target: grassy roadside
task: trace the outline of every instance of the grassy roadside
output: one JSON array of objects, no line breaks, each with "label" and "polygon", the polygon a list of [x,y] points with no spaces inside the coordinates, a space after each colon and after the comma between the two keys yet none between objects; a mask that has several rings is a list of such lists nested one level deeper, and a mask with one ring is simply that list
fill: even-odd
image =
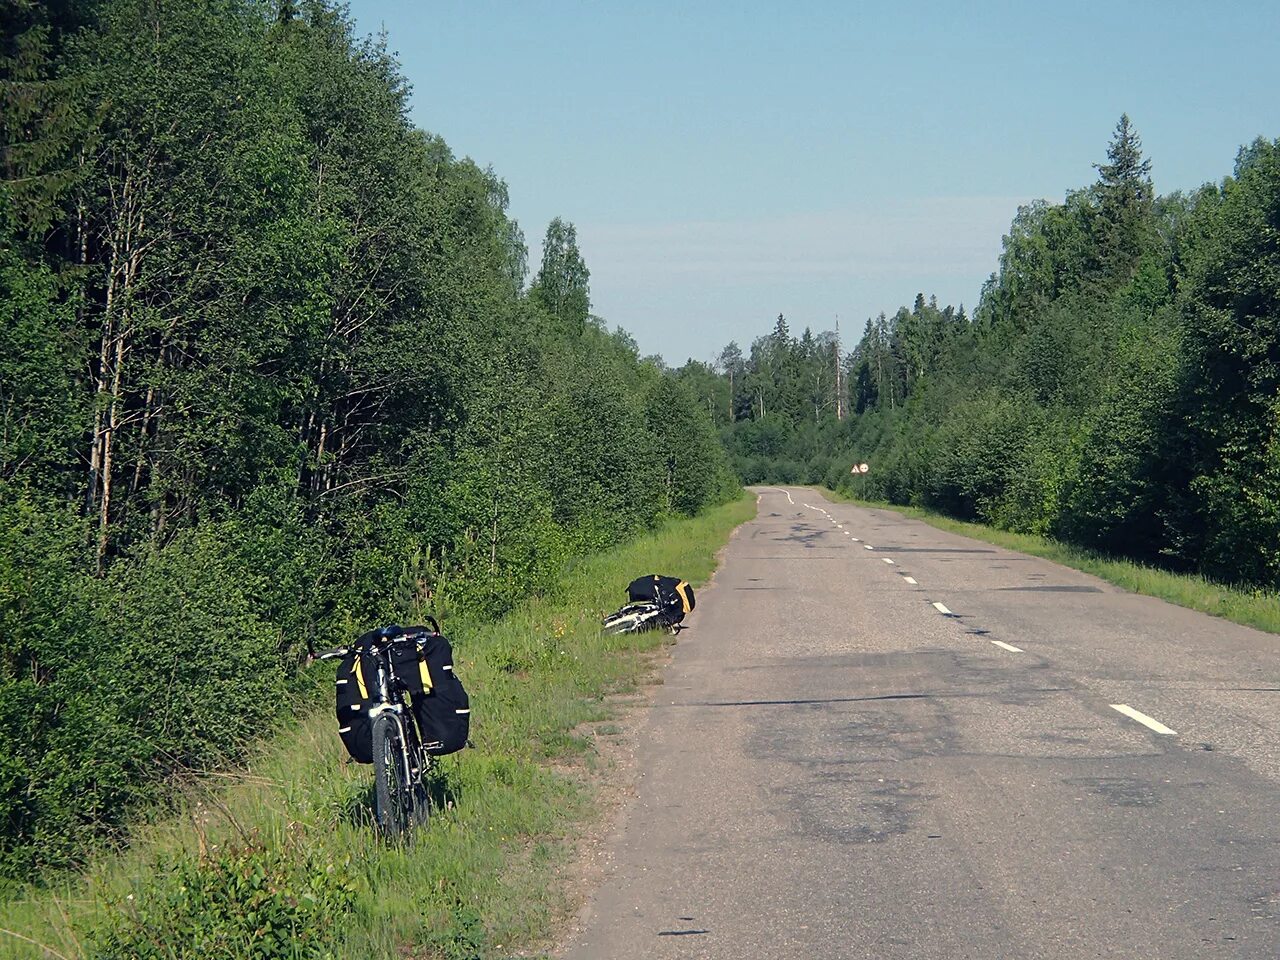
[{"label": "grassy roadside", "polygon": [[1258,590],[1247,590],[1218,584],[1199,576],[1175,573],[1126,560],[1112,558],[1040,536],[1006,531],[983,525],[961,521],[921,508],[860,500],[843,492],[823,487],[821,492],[834,499],[870,507],[887,509],[922,521],[937,528],[1049,560],[1087,573],[1134,593],[1150,596],[1247,626],[1274,633],[1280,633],[1280,596]]},{"label": "grassy roadside", "polygon": [[[68,960],[287,958],[487,958],[511,955],[547,934],[568,903],[556,875],[570,848],[569,841],[594,812],[595,740],[617,733],[610,695],[634,690],[648,675],[663,636],[602,637],[599,616],[622,601],[621,588],[634,576],[654,571],[673,572],[701,585],[715,569],[716,554],[735,527],[755,514],[754,499],[745,497],[578,563],[554,598],[530,601],[499,623],[472,627],[445,624],[474,704],[473,749],[444,760],[435,790],[442,809],[406,846],[389,846],[375,839],[369,827],[370,768],[344,763],[324,682],[324,704],[269,740],[256,760],[224,781],[192,783],[179,809],[137,826],[129,852],[97,862],[82,876],[0,905],[0,936],[0,956]],[[313,668],[331,677],[332,665]]]}]

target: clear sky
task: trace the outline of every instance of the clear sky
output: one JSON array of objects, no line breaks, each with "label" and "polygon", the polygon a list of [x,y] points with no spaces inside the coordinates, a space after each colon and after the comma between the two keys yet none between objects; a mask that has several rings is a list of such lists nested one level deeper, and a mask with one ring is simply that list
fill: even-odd
[{"label": "clear sky", "polygon": [[838,314],[846,341],[855,341],[868,317],[910,303],[917,291],[972,308],[1018,204],[1036,198],[1058,199],[1093,180],[1118,116],[1128,111],[1151,159],[1157,192],[1191,189],[1230,173],[1238,147],[1258,136],[1280,138],[1280,2],[1108,2],[826,3],[686,2],[611,3],[463,0],[352,0],[350,7],[362,31],[385,30],[413,85],[413,120],[506,181],[536,269],[546,223],[557,214],[575,223],[591,279],[593,312],[633,333],[645,353],[661,353],[670,363],[713,358],[730,339],[746,347],[784,312],[794,330],[831,328]]}]

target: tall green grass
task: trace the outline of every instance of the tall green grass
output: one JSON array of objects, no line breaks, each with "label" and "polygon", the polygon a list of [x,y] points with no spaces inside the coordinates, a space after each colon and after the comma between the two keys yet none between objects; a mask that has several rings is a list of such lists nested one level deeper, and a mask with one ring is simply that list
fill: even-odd
[{"label": "tall green grass", "polygon": [[921,508],[860,500],[844,492],[823,488],[825,494],[835,499],[870,507],[886,509],[917,519],[937,528],[1049,560],[1088,573],[1129,591],[1159,599],[1264,631],[1280,634],[1280,596],[1272,592],[1245,589],[1217,583],[1198,575],[1178,573],[1100,554],[1044,537],[1003,530],[984,525],[961,521]]},{"label": "tall green grass", "polygon": [[618,549],[584,559],[566,574],[555,595],[527,602],[502,621],[490,624],[447,623],[459,672],[473,697],[473,748],[443,760],[433,789],[440,806],[429,825],[398,846],[380,840],[370,828],[371,768],[346,763],[330,707],[332,664],[316,665],[318,702],[290,728],[276,732],[246,769],[189,783],[179,806],[134,826],[130,847],[51,887],[27,889],[0,906],[0,955],[18,958],[269,958],[487,958],[514,954],[545,938],[569,906],[558,876],[574,836],[595,810],[596,740],[616,733],[617,694],[635,690],[650,673],[665,636],[605,637],[598,628],[601,614],[620,605],[628,580],[655,571],[674,573],[702,585],[715,569],[717,552],[733,529],[754,514],[754,500],[747,496],[693,519],[679,519]]}]

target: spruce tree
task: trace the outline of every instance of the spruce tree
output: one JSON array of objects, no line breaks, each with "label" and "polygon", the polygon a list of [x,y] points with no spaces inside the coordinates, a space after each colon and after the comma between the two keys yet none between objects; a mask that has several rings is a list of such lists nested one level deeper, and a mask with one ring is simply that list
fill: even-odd
[{"label": "spruce tree", "polygon": [[1099,263],[1104,281],[1122,284],[1129,279],[1143,250],[1151,227],[1153,198],[1153,186],[1150,176],[1151,162],[1142,155],[1141,141],[1127,114],[1122,114],[1107,151],[1107,163],[1094,165],[1099,172],[1097,229],[1095,235]]}]

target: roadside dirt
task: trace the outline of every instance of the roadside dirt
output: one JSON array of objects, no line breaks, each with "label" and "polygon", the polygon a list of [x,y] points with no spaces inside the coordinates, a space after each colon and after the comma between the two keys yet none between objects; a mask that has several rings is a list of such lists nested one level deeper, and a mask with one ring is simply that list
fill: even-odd
[{"label": "roadside dirt", "polygon": [[[588,763],[580,763],[565,771],[581,780],[593,793],[597,813],[570,842],[572,851],[558,875],[569,910],[557,920],[554,935],[521,956],[557,956],[582,930],[586,905],[592,893],[600,887],[610,866],[612,842],[621,832],[628,806],[638,794],[637,785],[642,773],[636,766],[636,749],[654,699],[660,689],[676,643],[697,642],[697,621],[690,629],[660,649],[647,654],[644,677],[636,689],[608,699],[613,715],[610,720],[583,725],[574,734],[591,737],[596,747]],[[717,588],[715,575],[699,589],[699,599]],[[718,571],[726,545],[717,555]],[[739,527],[730,534],[729,542],[738,536]]]}]

